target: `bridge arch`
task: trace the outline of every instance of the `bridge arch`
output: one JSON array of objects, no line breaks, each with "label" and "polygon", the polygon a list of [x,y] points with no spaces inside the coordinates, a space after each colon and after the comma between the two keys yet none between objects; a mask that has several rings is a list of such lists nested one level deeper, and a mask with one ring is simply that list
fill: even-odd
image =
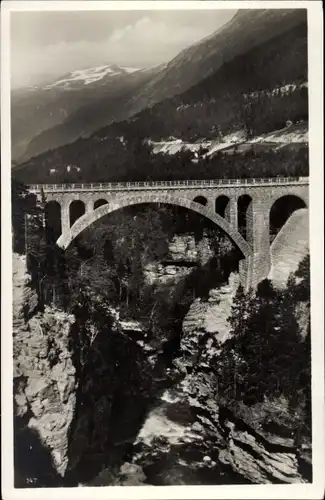
[{"label": "bridge arch", "polygon": [[51,240],[55,241],[59,237],[62,232],[61,215],[61,205],[58,201],[54,200],[49,200],[45,205],[45,224],[47,232],[51,239]]},{"label": "bridge arch", "polygon": [[221,195],[217,197],[215,201],[215,210],[216,214],[220,215],[221,217],[226,218],[228,214],[227,212],[229,207],[230,202],[230,198],[228,196],[224,195]]},{"label": "bridge arch", "polygon": [[252,254],[252,248],[239,233],[239,232],[232,228],[227,220],[223,218],[212,209],[206,207],[194,201],[176,196],[160,193],[150,194],[152,193],[144,193],[133,196],[124,196],[109,204],[102,205],[92,212],[87,213],[77,220],[69,230],[61,235],[57,242],[58,246],[66,250],[73,240],[83,231],[92,224],[101,218],[117,210],[133,205],[145,204],[149,203],[174,205],[186,208],[202,215],[209,219],[225,232],[241,252],[246,259]]},{"label": "bridge arch", "polygon": [[253,230],[253,201],[251,196],[247,194],[244,194],[238,197],[237,204],[237,210],[238,230],[244,239],[250,243],[252,242],[253,234],[252,236]]},{"label": "bridge arch", "polygon": [[74,200],[70,203],[69,208],[69,219],[70,227],[72,227],[76,221],[84,215],[86,210],[86,207],[84,202],[80,200]]},{"label": "bridge arch", "polygon": [[272,242],[278,233],[282,228],[286,222],[296,210],[302,209],[306,209],[308,206],[305,200],[301,197],[295,194],[286,194],[274,200],[269,211],[269,224],[270,242]]},{"label": "bridge arch", "polygon": [[203,196],[199,196],[195,197],[193,201],[196,203],[197,203],[203,206],[206,206],[208,202],[207,198]]},{"label": "bridge arch", "polygon": [[94,210],[108,203],[109,202],[105,199],[101,198],[102,199],[97,199],[94,203],[94,207],[93,205]]}]

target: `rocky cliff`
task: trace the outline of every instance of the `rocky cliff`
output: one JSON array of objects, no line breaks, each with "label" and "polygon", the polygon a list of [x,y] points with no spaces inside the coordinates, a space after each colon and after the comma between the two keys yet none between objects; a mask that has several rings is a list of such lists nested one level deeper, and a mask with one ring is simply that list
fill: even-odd
[{"label": "rocky cliff", "polygon": [[200,265],[205,265],[213,255],[209,239],[210,238],[204,237],[199,241],[195,241],[194,235],[186,234],[188,235],[175,235],[170,242],[168,255],[165,261],[149,263],[144,267],[144,273],[147,285],[157,283],[170,285],[178,282],[190,274],[195,266]]},{"label": "rocky cliff", "polygon": [[306,439],[299,447],[296,442],[295,423],[295,418],[289,416],[287,400],[279,399],[275,401],[267,401],[249,408],[244,405],[232,405],[220,406],[219,413],[218,426],[226,440],[227,445],[219,454],[219,460],[231,466],[233,470],[247,478],[251,482],[261,484],[294,483],[302,483],[311,481],[311,444]]},{"label": "rocky cliff", "polygon": [[[48,462],[53,468],[53,474],[64,476],[68,461],[68,449],[69,433],[74,414],[77,383],[69,341],[69,333],[75,317],[49,307],[42,311],[37,310],[37,297],[29,285],[29,277],[26,271],[26,261],[24,257],[13,255],[13,319],[14,389],[16,462],[18,471],[24,477],[24,473],[19,466],[25,467],[29,460],[35,463],[40,448],[48,453]],[[26,478],[31,484],[42,482],[44,478],[38,477],[38,471],[31,471],[31,476]],[[43,471],[47,475],[49,471]],[[38,446],[34,445],[37,440]]]},{"label": "rocky cliff", "polygon": [[[281,413],[283,409],[279,403],[277,415],[275,415],[275,406],[264,404],[259,408],[254,408],[248,418],[245,412],[222,404],[218,399],[217,390],[217,381],[211,372],[204,372],[202,368],[196,367],[192,373],[183,375],[182,379],[171,388],[163,392],[148,415],[133,445],[133,452],[128,458],[127,464],[134,467],[135,477],[129,477],[129,484],[137,485],[139,469],[142,473],[144,483],[160,485],[207,484],[250,484],[303,483],[311,480],[311,455],[305,450],[299,450],[294,442],[292,429],[281,422]],[[269,423],[278,428],[272,431],[268,429]]]},{"label": "rocky cliff", "polygon": [[[239,284],[239,275],[235,272],[192,302],[183,320],[179,345],[172,346],[166,356],[164,331],[154,346],[138,324],[126,327],[109,307],[101,329],[97,331],[89,317],[86,323],[52,307],[39,310],[36,295],[30,287],[25,258],[14,255],[13,271],[14,296],[13,307],[15,427],[17,471],[30,484],[49,485],[63,479],[76,483],[85,477],[85,484],[100,485],[125,484],[129,485],[144,484],[170,485],[185,484],[303,483],[311,480],[311,458],[310,443],[306,440],[297,444],[295,440],[295,420],[289,411],[285,400],[267,401],[250,407],[222,400],[218,392],[218,381],[212,367],[229,335],[231,307]],[[168,257],[162,262],[148,264],[144,270],[147,284],[157,283],[172,288],[197,268],[206,264],[212,256],[210,241],[204,237],[197,243],[191,234],[173,237],[169,247]],[[29,463],[35,463],[39,448],[46,454],[48,467],[40,476],[32,468],[26,473],[19,449],[30,455]],[[292,250],[281,230],[272,247],[273,265],[284,255],[291,255]],[[80,351],[86,346],[87,354],[81,356]],[[85,338],[91,338],[90,344],[85,344]],[[281,265],[276,271],[280,277]],[[295,225],[290,218],[291,230]],[[287,266],[282,273],[287,276]]]},{"label": "rocky cliff", "polygon": [[[212,434],[217,444],[212,446],[213,454],[205,457],[205,464],[220,472],[220,462],[240,477],[252,483],[284,483],[307,482],[311,480],[311,444],[309,438],[303,438],[301,442],[296,441],[296,430],[299,425],[300,416],[291,412],[285,399],[266,400],[262,403],[249,407],[245,405],[223,400],[218,393],[218,385],[211,368],[217,356],[222,354],[222,344],[229,336],[230,327],[229,320],[233,299],[239,284],[238,274],[231,272],[227,284],[215,289],[210,290],[208,299],[199,298],[194,301],[183,321],[181,344],[182,358],[175,363],[185,376],[181,384],[173,388],[173,397],[170,402],[177,400],[190,407],[191,418],[185,427],[179,430],[180,440],[184,442],[188,431],[199,430],[197,439],[207,441],[207,434]],[[308,218],[304,209],[293,216],[275,242],[272,255],[274,266],[276,258],[284,260],[284,265],[278,267],[275,277],[275,284],[284,286],[291,271],[295,271],[308,250]],[[299,303],[297,309],[297,321],[306,325],[309,312],[305,303]],[[299,230],[300,238],[292,233]],[[299,226],[301,220],[305,221],[305,225]],[[297,253],[294,255],[294,240]],[[201,457],[201,467],[205,466]],[[166,421],[163,428],[168,428]]]},{"label": "rocky cliff", "polygon": [[239,275],[236,273],[231,273],[226,284],[222,285],[218,288],[209,291],[209,298],[206,300],[199,298],[195,299],[183,321],[183,325],[182,346],[184,350],[188,349],[188,342],[192,343],[198,339],[201,334],[210,334],[216,341],[221,342],[225,341],[229,333],[229,325],[228,321],[231,311],[232,302],[239,284]]}]

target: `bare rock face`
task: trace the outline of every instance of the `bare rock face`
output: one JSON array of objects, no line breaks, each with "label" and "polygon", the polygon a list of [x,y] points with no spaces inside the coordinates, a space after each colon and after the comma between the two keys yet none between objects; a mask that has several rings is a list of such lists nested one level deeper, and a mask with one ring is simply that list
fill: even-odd
[{"label": "bare rock face", "polygon": [[[219,460],[223,463],[229,465],[236,472],[255,484],[294,483],[303,483],[309,481],[300,473],[299,455],[291,437],[278,439],[275,433],[266,437],[263,432],[257,432],[253,425],[239,425],[243,423],[235,417],[233,422],[231,416],[221,423],[220,427],[226,435],[227,446],[219,452]],[[281,444],[276,442],[281,440]]]},{"label": "bare rock face", "polygon": [[70,425],[74,416],[76,383],[74,367],[68,345],[70,328],[75,318],[59,311],[47,308],[44,313],[39,313],[31,318],[27,325],[27,330],[17,334],[14,340],[17,354],[15,361],[14,384],[18,385],[18,390],[15,394],[16,415],[28,418],[27,426],[37,431],[43,445],[50,450],[55,468],[60,475],[64,475],[67,464],[68,436]]},{"label": "bare rock face", "polygon": [[169,245],[169,250],[171,259],[176,261],[179,260],[187,260],[191,262],[195,262],[197,258],[197,251],[195,242],[194,238],[189,235],[183,236],[174,236]]},{"label": "bare rock face", "polygon": [[169,251],[171,260],[176,261],[198,262],[203,265],[207,263],[208,261],[213,255],[208,238],[204,237],[197,243],[193,235],[175,235],[171,241],[169,245]]},{"label": "bare rock face", "polygon": [[286,422],[284,416],[289,415],[286,401],[263,402],[250,408],[242,404],[242,408],[230,407],[230,401],[222,401],[218,393],[218,383],[212,372],[211,368],[222,352],[222,344],[229,336],[230,327],[228,320],[231,313],[231,305],[239,284],[238,274],[231,274],[227,284],[211,291],[207,300],[195,299],[183,321],[181,348],[183,356],[180,362],[185,366],[190,375],[186,375],[181,384],[183,397],[196,415],[190,431],[199,435],[205,442],[212,437],[218,443],[217,450],[212,446],[215,456],[202,458],[207,463],[216,463],[229,469],[240,478],[249,483],[259,484],[272,483],[301,483],[308,482],[310,478],[311,461],[310,443],[296,444],[293,419],[289,416]]},{"label": "bare rock face", "polygon": [[231,308],[234,296],[239,285],[239,275],[233,272],[229,277],[227,284],[216,289],[210,290],[208,300],[204,300],[199,298],[194,301],[183,321],[182,331],[181,348],[185,354],[190,354],[192,360],[197,358],[199,351],[203,351],[200,357],[200,363],[204,362],[208,364],[210,357],[215,355],[217,347],[228,338],[230,326],[228,322],[231,312]]},{"label": "bare rock face", "polygon": [[14,302],[13,330],[14,370],[14,397],[15,415],[22,422],[24,427],[37,434],[41,445],[50,452],[54,468],[60,476],[64,476],[67,465],[68,436],[71,423],[74,416],[76,384],[75,370],[69,346],[69,335],[71,326],[74,322],[73,316],[61,311],[47,307],[44,312],[35,312],[35,297],[31,289],[27,289],[28,277],[25,272],[25,264],[24,259],[15,256],[14,261]]},{"label": "bare rock face", "polygon": [[13,329],[15,334],[15,327],[21,327],[25,317],[33,314],[37,308],[37,295],[28,285],[30,278],[26,270],[26,257],[14,253],[12,261],[13,277]]},{"label": "bare rock face", "polygon": [[144,273],[147,284],[159,283],[163,285],[169,284],[171,285],[176,283],[191,273],[194,267],[199,264],[204,266],[213,255],[208,238],[204,237],[198,242],[196,242],[194,236],[188,235],[178,235],[174,236],[169,244],[168,263],[160,262],[148,263],[144,268]]},{"label": "bare rock face", "polygon": [[165,266],[160,263],[149,263],[144,268],[144,273],[147,284],[151,284],[158,283],[162,285],[172,285],[179,281],[186,276],[192,272],[192,268],[184,267],[177,265],[169,265]]}]

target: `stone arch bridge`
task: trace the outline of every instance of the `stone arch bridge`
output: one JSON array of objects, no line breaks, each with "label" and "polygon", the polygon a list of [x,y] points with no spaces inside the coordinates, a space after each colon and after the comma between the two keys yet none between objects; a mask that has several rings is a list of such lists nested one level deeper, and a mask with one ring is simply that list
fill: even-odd
[{"label": "stone arch bridge", "polygon": [[29,190],[40,198],[44,197],[48,206],[56,206],[59,210],[61,222],[61,235],[58,239],[57,244],[64,249],[84,230],[100,218],[116,210],[133,205],[148,203],[162,203],[180,206],[194,211],[208,218],[226,233],[240,251],[243,257],[238,266],[242,283],[246,288],[255,286],[262,279],[268,276],[270,269],[270,250],[272,227],[272,209],[282,201],[282,210],[290,216],[297,208],[308,208],[309,198],[309,177],[282,178],[278,177],[266,179],[235,179],[141,182],[114,183],[48,184],[29,185]]}]

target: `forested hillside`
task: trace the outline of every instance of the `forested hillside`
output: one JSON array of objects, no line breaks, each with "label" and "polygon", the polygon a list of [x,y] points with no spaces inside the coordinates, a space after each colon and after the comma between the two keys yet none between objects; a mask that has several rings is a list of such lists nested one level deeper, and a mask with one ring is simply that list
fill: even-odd
[{"label": "forested hillside", "polygon": [[303,21],[301,24],[222,65],[220,70],[183,94],[167,100],[141,112],[135,118],[128,120],[128,126],[123,123],[117,124],[112,128],[105,128],[95,134],[99,137],[104,137],[114,131],[126,136],[149,137],[157,140],[170,136],[180,137],[185,140],[194,141],[200,138],[210,138],[246,127],[251,136],[282,128],[288,119],[294,122],[308,117],[308,96],[307,89],[299,86],[308,81],[307,68],[307,25]]},{"label": "forested hillside", "polygon": [[308,312],[310,305],[310,291],[309,254],[300,263],[297,271],[290,276],[285,290],[275,290],[271,281],[265,280],[259,284],[256,295],[245,294],[240,287],[233,305],[231,319],[231,339],[225,343],[222,359],[216,368],[220,375],[220,392],[228,398],[250,404],[259,402],[266,398],[272,399],[283,396],[288,399],[290,407],[295,407],[300,399],[304,403],[306,412],[305,416],[310,426],[311,411],[310,402],[311,395],[310,378],[310,320],[307,314],[303,326],[297,322],[296,308],[301,303],[305,303]]},{"label": "forested hillside", "polygon": [[275,9],[271,10],[261,9],[247,10],[243,9],[237,11],[232,19],[211,35],[188,48],[184,50],[167,64],[164,70],[159,73],[137,94],[132,99],[130,103],[133,113],[137,112],[165,99],[184,92],[205,79],[219,71],[225,63],[230,62],[240,56],[286,32],[292,28],[306,22],[306,9]]},{"label": "forested hillside", "polygon": [[[13,170],[13,176],[27,184],[34,183],[50,183],[126,181],[211,179],[226,178],[241,178],[287,176],[308,176],[309,169],[308,160],[308,148],[304,145],[297,147],[294,144],[282,149],[273,151],[272,148],[256,148],[250,145],[245,153],[235,152],[231,154],[218,153],[212,157],[204,157],[194,161],[194,154],[190,152],[181,152],[173,156],[161,153],[156,155],[152,153],[152,146],[138,142],[129,142],[127,148],[117,139],[111,138],[104,142],[94,138],[90,141],[79,140],[75,143],[74,148],[68,146],[55,150],[50,154],[44,154]],[[68,169],[67,165],[78,165],[79,170],[75,168]]]},{"label": "forested hillside", "polygon": [[[14,176],[25,182],[60,182],[165,179],[236,177],[260,177],[264,175],[308,175],[308,151],[305,145],[274,152],[270,146],[262,149],[250,146],[244,154],[235,152],[232,157],[220,154],[210,160],[204,157],[204,140],[210,139],[222,143],[226,134],[240,132],[246,142],[257,135],[283,128],[288,121],[295,123],[302,121],[308,122],[307,51],[307,26],[304,16],[300,22],[286,31],[223,64],[217,72],[179,96],[164,101],[144,110],[129,120],[115,123],[99,130],[87,139],[79,139],[72,144],[49,151],[14,168]],[[172,136],[194,143],[197,139],[203,146],[193,164],[194,153],[182,152],[171,158],[160,155],[153,155],[150,145],[146,144],[148,139],[159,140]]]}]

